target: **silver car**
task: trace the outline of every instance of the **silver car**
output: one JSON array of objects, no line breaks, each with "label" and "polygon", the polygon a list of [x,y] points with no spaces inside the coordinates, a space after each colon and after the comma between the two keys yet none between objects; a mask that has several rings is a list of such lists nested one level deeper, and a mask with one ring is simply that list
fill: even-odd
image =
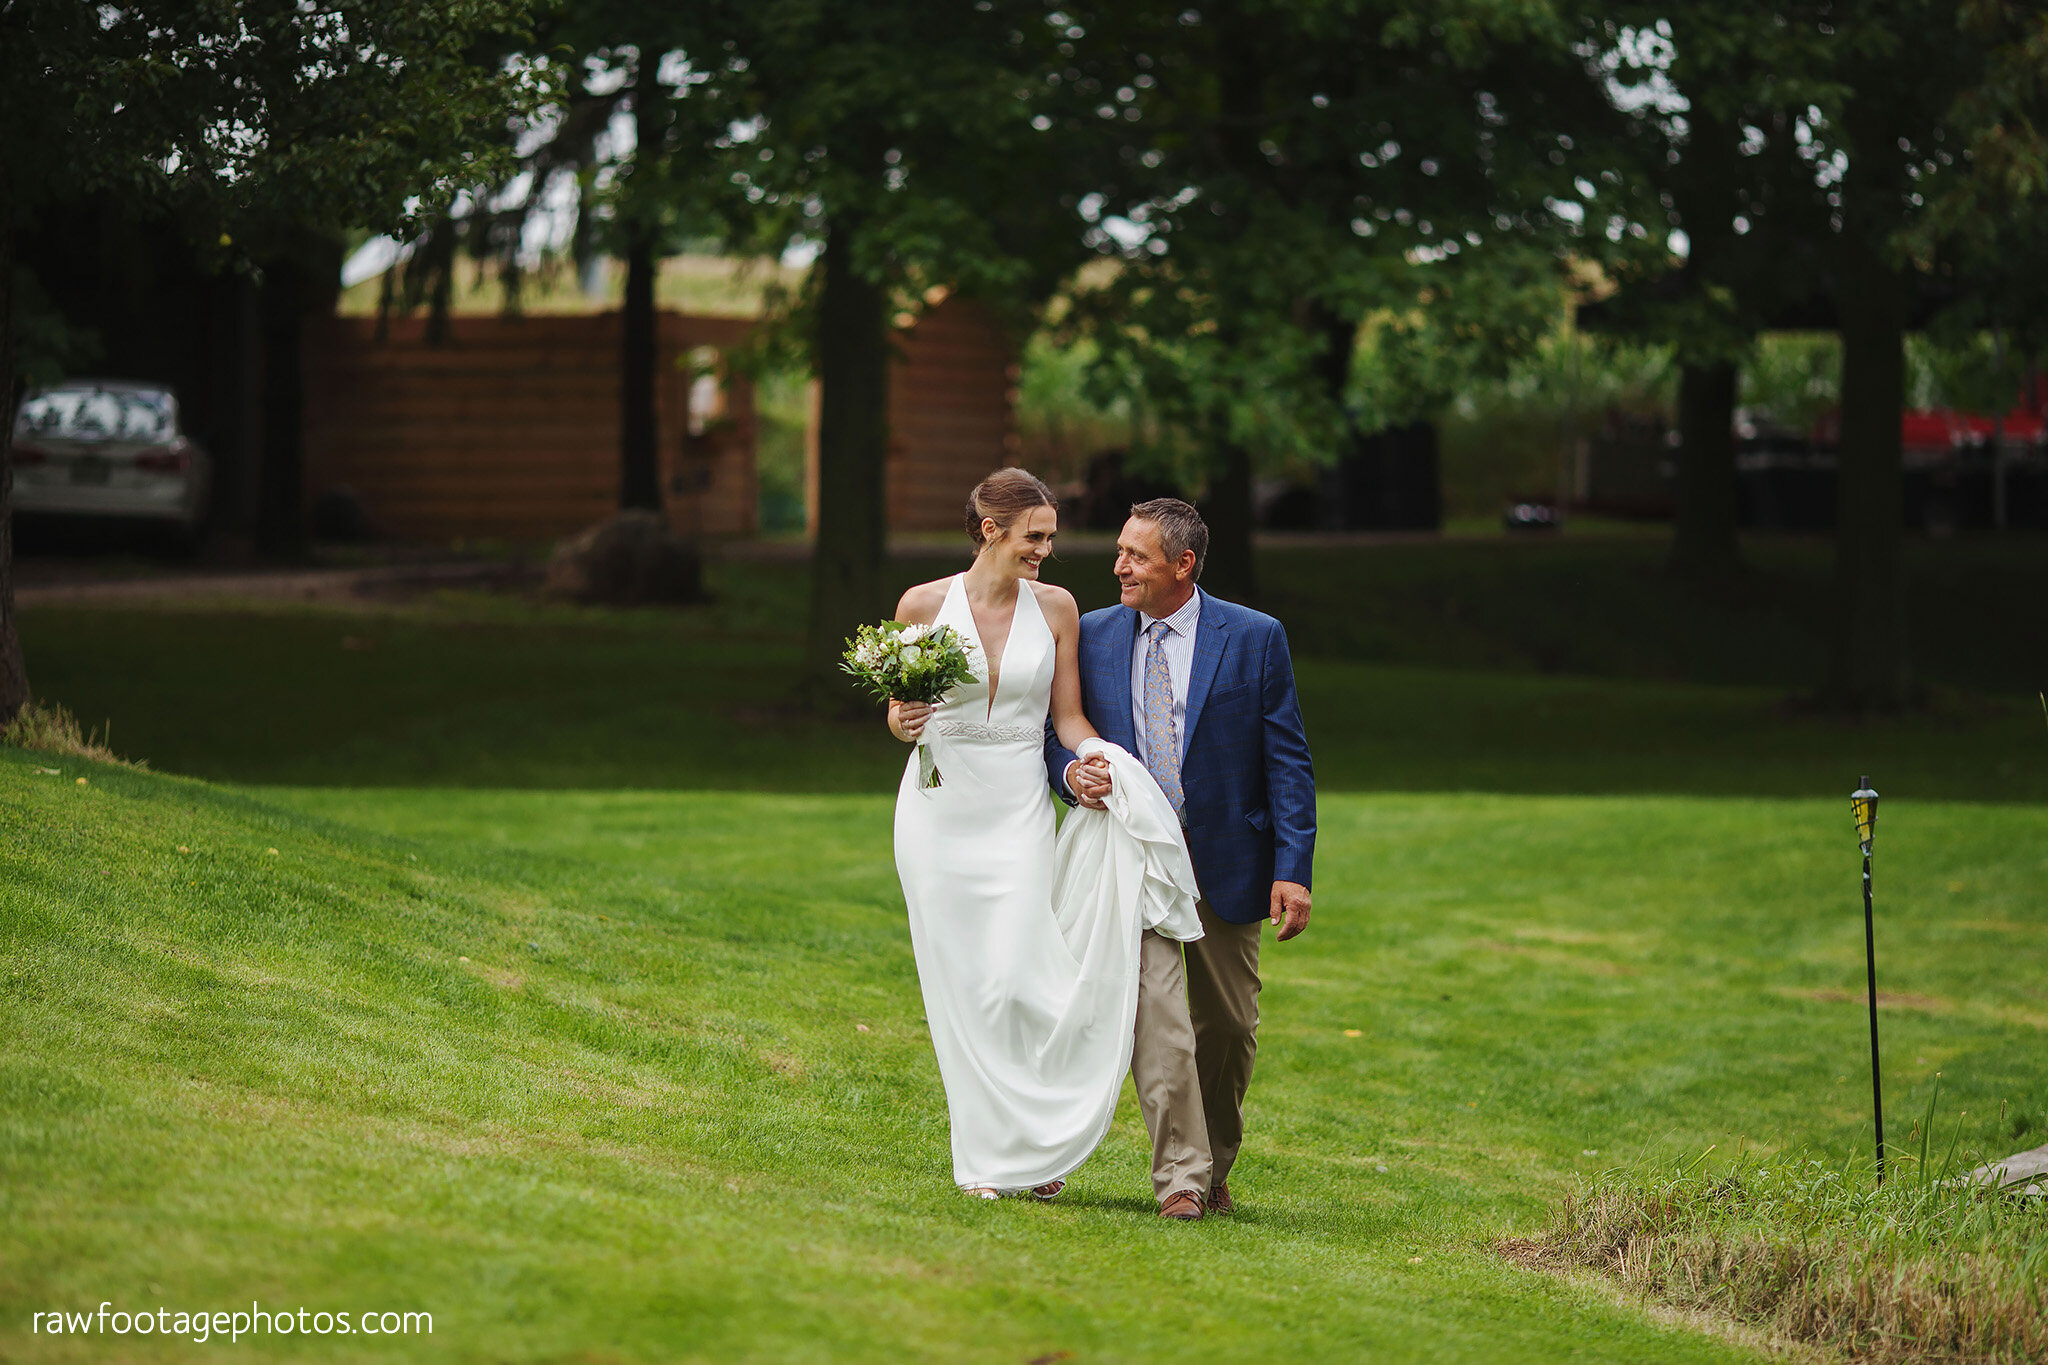
[{"label": "silver car", "polygon": [[208,454],[182,431],[177,398],[164,386],[129,381],[80,379],[32,390],[20,407],[13,433],[14,507],[17,512],[118,518],[157,523],[186,538],[196,536],[206,517],[214,466]]}]

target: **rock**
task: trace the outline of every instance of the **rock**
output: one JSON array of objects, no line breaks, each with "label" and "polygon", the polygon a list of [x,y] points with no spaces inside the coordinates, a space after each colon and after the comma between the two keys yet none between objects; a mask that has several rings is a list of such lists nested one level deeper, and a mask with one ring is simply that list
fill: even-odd
[{"label": "rock", "polygon": [[2016,1192],[2031,1195],[2041,1192],[2041,1179],[2048,1176],[2048,1144],[1982,1166],[1971,1172],[1968,1178],[1973,1183],[1995,1185],[2006,1190],[2021,1186],[2027,1187]]},{"label": "rock", "polygon": [[704,600],[701,559],[691,542],[674,533],[660,514],[644,510],[628,510],[559,542],[546,565],[545,591],[582,602],[621,605],[693,603]]}]

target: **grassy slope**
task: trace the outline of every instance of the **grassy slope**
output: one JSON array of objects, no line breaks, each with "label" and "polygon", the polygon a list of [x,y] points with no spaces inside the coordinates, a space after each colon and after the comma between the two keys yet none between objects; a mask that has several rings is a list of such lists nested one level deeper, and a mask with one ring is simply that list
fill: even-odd
[{"label": "grassy slope", "polygon": [[[1443,1356],[1446,1342],[1423,1324],[1442,1313],[1450,1354],[1478,1358],[1502,1339],[1555,1345],[1558,1317],[1577,1318],[1606,1358],[1714,1358],[1544,1287],[1531,1294],[1469,1247],[1474,1194],[1417,1162],[1386,1179],[1356,1179],[1357,1139],[1252,1169],[1256,1211],[1197,1240],[1148,1218],[1130,1123],[1062,1208],[969,1205],[945,1187],[943,1124],[885,861],[879,801],[655,796],[485,802],[483,818],[524,852],[479,859],[472,836],[388,842],[168,779],[102,772],[84,789],[8,755],[8,1013],[6,1169],[10,1356],[66,1353],[20,1331],[28,1308],[115,1295],[129,1305],[264,1302],[423,1307],[436,1312],[436,1337],[402,1344],[407,1355],[545,1359],[575,1351],[628,1358],[1021,1358],[1058,1347],[1106,1357],[1159,1355],[1199,1328],[1217,1355],[1258,1356],[1280,1331],[1317,1356],[1375,1345],[1395,1355]],[[1250,1318],[1209,1302],[1159,1309],[1223,1275]],[[408,824],[406,805],[364,796],[363,807]],[[426,798],[444,822],[462,807]]]},{"label": "grassy slope", "polygon": [[[1575,1171],[1734,1141],[1848,1152],[1864,1142],[1860,947],[1843,785],[1867,767],[1888,794],[1879,868],[1886,990],[1913,997],[1885,1017],[1894,1124],[1907,1125],[1937,1067],[1976,1147],[1999,1153],[2048,1139],[2043,809],[2040,717],[2010,695],[2039,642],[1944,659],[1959,687],[1934,716],[1857,728],[1787,715],[1775,703],[1799,679],[1798,634],[1767,625],[1807,571],[1794,564],[1770,603],[1627,627],[1672,598],[1652,580],[1590,570],[1647,550],[1561,545],[1443,588],[1469,562],[1398,556],[1268,573],[1304,651],[1303,687],[1326,790],[1315,931],[1272,955],[1240,1220],[1175,1230],[1148,1219],[1141,1131],[1130,1111],[1061,1207],[968,1205],[947,1190],[944,1123],[888,858],[886,785],[900,753],[873,728],[799,722],[783,709],[793,581],[786,566],[726,566],[715,612],[598,615],[460,599],[377,613],[34,610],[23,626],[38,684],[165,768],[299,789],[251,793],[114,770],[41,775],[36,758],[0,749],[0,1283],[0,1355],[46,1359],[151,1358],[192,1348],[28,1338],[26,1314],[44,1307],[267,1304],[432,1309],[437,1334],[406,1342],[259,1342],[276,1356],[546,1359],[1164,1358],[1199,1340],[1208,1358],[1547,1359],[1718,1360],[1742,1355],[1501,1265],[1484,1248],[1501,1232],[1530,1229]],[[1078,558],[1061,568],[1086,592],[1102,566]]]},{"label": "grassy slope", "polygon": [[[436,1335],[400,1343],[325,1342],[317,1354],[500,1359],[1023,1359],[1058,1349],[1092,1359],[1162,1359],[1199,1334],[1207,1359],[1317,1358],[1711,1360],[1738,1354],[1498,1264],[1484,1243],[1534,1221],[1572,1171],[1739,1138],[1843,1147],[1859,1135],[1861,1018],[1854,1002],[1798,994],[1855,990],[1860,964],[1837,803],[1365,795],[1331,799],[1315,937],[1273,955],[1242,1218],[1185,1230],[1149,1218],[1141,1132],[1129,1109],[1064,1206],[972,1205],[947,1189],[944,1121],[886,851],[887,802],[874,797],[313,790],[274,804],[175,779],[97,769],[85,788],[11,751],[0,756],[5,859],[4,1256],[0,1340],[14,1359],[104,1358],[105,1350],[25,1335],[26,1313],[48,1306],[265,1303],[430,1309]],[[2042,941],[2043,811],[1958,805],[1921,808],[1887,830],[1887,987],[1926,998],[1887,1019],[1899,1106],[1940,1066],[1988,1141],[1999,1101],[2038,1106],[2048,1071],[2038,1059]],[[123,1357],[182,1354],[130,1337]]]}]

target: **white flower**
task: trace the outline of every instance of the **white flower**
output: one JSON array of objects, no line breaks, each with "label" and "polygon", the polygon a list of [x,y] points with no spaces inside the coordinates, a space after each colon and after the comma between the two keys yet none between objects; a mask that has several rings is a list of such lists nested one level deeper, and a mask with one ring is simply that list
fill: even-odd
[{"label": "white flower", "polygon": [[930,631],[931,627],[921,624],[913,624],[904,628],[899,634],[899,639],[902,644],[908,646],[915,645],[922,641]]},{"label": "white flower", "polygon": [[902,662],[906,668],[916,667],[922,657],[923,652],[917,645],[913,644],[905,647],[902,651]]}]

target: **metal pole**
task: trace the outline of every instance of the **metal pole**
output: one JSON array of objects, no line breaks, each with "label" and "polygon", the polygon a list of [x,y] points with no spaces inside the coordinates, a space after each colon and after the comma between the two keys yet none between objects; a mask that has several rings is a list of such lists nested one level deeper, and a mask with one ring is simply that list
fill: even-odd
[{"label": "metal pole", "polygon": [[1880,1186],[1884,1178],[1885,1149],[1879,1052],[1877,1001],[1874,955],[1874,923],[1872,910],[1871,855],[1866,851],[1863,855],[1862,885],[1866,925],[1866,949],[1874,1114],[1875,1120],[1876,1180]]}]

